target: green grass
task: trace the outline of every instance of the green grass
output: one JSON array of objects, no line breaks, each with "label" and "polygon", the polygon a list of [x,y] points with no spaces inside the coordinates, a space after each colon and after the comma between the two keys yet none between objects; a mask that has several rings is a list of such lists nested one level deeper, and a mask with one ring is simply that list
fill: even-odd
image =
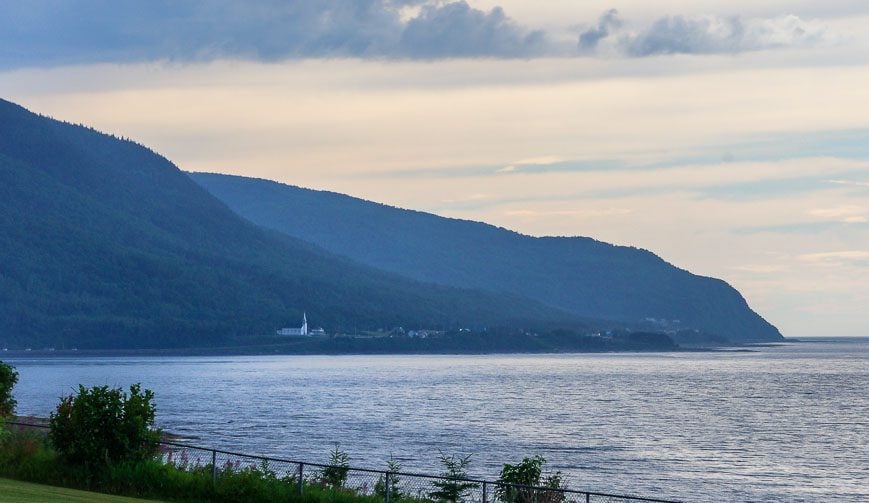
[{"label": "green grass", "polygon": [[0,479],[0,502],[5,503],[54,503],[59,502],[82,503],[121,503],[151,502],[155,500],[145,500],[76,490],[16,481],[5,479]]}]

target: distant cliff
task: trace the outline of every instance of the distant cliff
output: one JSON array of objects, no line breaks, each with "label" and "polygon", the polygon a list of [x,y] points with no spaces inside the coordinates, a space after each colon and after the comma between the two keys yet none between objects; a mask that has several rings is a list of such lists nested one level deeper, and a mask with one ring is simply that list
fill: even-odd
[{"label": "distant cliff", "polygon": [[317,245],[360,262],[421,281],[468,288],[477,288],[525,296],[588,318],[600,318],[634,323],[648,319],[667,329],[696,329],[737,342],[781,340],[779,331],[750,308],[740,293],[722,280],[698,276],[670,264],[646,250],[607,244],[585,237],[531,237],[483,223],[445,218],[426,213],[396,208],[335,193],[311,190],[258,179],[203,173],[189,173],[194,180],[242,216],[255,223]]}]

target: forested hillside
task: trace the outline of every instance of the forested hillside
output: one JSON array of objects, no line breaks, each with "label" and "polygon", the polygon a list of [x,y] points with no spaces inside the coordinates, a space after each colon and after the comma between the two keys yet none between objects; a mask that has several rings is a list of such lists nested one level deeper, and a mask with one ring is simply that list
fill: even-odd
[{"label": "forested hillside", "polygon": [[194,172],[189,175],[239,214],[260,225],[299,238],[372,266],[423,281],[462,287],[480,288],[526,296],[586,317],[636,322],[651,318],[664,329],[697,329],[735,341],[780,340],[781,333],[748,306],[741,294],[722,280],[698,276],[672,265],[646,250],[609,244],[583,237],[532,237],[482,223],[445,218],[421,212],[395,208],[331,192],[316,191],[258,179]]},{"label": "forested hillside", "polygon": [[396,326],[449,327],[471,324],[562,322],[575,325],[575,320],[564,312],[515,296],[428,285],[354,263],[299,240],[261,228],[239,217],[166,159],[138,144],[37,115],[0,99],[0,345],[94,348],[180,347],[242,344],[252,334],[273,333],[274,328],[298,323],[304,310],[311,322],[333,331]]}]

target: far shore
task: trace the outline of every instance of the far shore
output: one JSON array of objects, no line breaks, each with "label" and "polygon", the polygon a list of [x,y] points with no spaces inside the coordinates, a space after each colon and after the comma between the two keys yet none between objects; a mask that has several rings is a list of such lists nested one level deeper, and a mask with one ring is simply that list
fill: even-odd
[{"label": "far shore", "polygon": [[370,356],[479,355],[508,355],[512,354],[529,355],[594,354],[607,354],[695,352],[756,352],[755,348],[783,346],[783,343],[760,343],[756,344],[732,345],[713,347],[682,347],[658,350],[590,351],[475,351],[448,350],[438,351],[352,352],[299,352],[282,350],[278,348],[257,347],[207,348],[134,349],[46,350],[11,350],[0,352],[0,361],[7,357],[19,359],[36,358],[133,357],[191,357],[214,356]]}]

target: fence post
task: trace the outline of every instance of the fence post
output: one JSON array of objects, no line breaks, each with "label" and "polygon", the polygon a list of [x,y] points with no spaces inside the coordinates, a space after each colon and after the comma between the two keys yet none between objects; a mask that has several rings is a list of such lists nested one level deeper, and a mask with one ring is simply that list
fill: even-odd
[{"label": "fence post", "polygon": [[589,503],[590,501],[590,493],[586,493],[586,503]]},{"label": "fence post", "polygon": [[217,466],[216,463],[216,450],[212,450],[212,484],[213,488],[216,487]]},{"label": "fence post", "polygon": [[482,503],[487,503],[487,482],[484,481],[482,484]]},{"label": "fence post", "polygon": [[304,463],[299,463],[298,474],[299,495],[302,496],[303,494],[304,475],[303,471]]},{"label": "fence post", "polygon": [[390,501],[390,473],[388,470],[385,474],[385,503],[389,503]]}]

